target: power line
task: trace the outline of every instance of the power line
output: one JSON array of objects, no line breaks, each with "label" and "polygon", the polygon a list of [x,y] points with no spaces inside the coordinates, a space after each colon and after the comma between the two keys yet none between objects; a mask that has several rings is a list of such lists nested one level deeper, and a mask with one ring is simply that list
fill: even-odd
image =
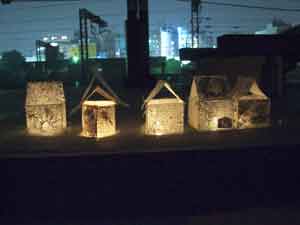
[{"label": "power line", "polygon": [[257,9],[263,10],[276,11],[294,12],[300,12],[300,9],[294,9],[271,7],[260,6],[250,5],[242,4],[228,3],[220,2],[206,1],[202,1],[203,4],[213,5],[224,6],[240,8]]},{"label": "power line", "polygon": [[[271,7],[252,5],[244,4],[228,3],[222,2],[206,1],[202,1],[203,4],[212,5],[222,6],[238,8],[242,8],[255,9],[273,11],[295,12],[300,12],[300,9],[285,8],[275,7]],[[19,11],[23,11],[29,9],[39,9],[43,8],[67,6],[76,5],[81,4],[78,2],[74,2],[70,3],[50,4],[47,5],[35,6],[23,8],[13,9],[13,12]],[[150,12],[150,14],[167,13],[171,13],[171,10],[157,10],[156,12],[154,11]],[[103,14],[100,16],[107,16],[112,17],[123,16],[117,13],[115,14]],[[179,12],[181,12],[180,8],[179,10],[172,10],[174,13]]]},{"label": "power line", "polygon": [[80,4],[80,2],[74,1],[75,2],[63,3],[50,4],[46,5],[36,6],[30,7],[36,9],[36,8],[40,9],[38,8],[46,8],[50,7],[63,6],[78,5]]},{"label": "power line", "polygon": [[[244,4],[228,3],[222,2],[206,1],[202,1],[203,4],[217,5],[234,7],[245,8],[257,9],[266,10],[280,11],[299,12],[300,10],[300,9],[285,8],[275,7],[271,7],[252,5]],[[74,1],[74,2],[54,4],[43,5],[39,6],[34,6],[26,8],[20,8],[16,10],[36,9],[52,7],[61,6],[80,5],[80,2]],[[180,9],[177,10],[180,11]],[[114,14],[117,15],[119,14]]]},{"label": "power line", "polygon": [[[77,17],[79,15],[76,15],[72,16],[66,16],[54,18],[40,19],[34,19],[26,20],[22,20],[22,22],[14,23],[17,24],[22,24],[36,22],[41,23],[39,22],[58,20],[63,20],[67,18],[73,19]],[[149,13],[154,14],[158,14],[163,13],[174,14],[172,13],[176,14],[182,11],[176,10],[164,10],[166,11],[160,10],[162,11],[153,11]],[[98,16],[105,17],[126,17],[126,15],[117,14],[117,13],[115,14],[101,14]],[[1,23],[0,24],[6,22],[13,22],[10,20],[8,21],[1,21]]]},{"label": "power line", "polygon": [[[13,22],[14,25],[19,25],[31,23],[43,23],[51,21],[59,21],[66,22],[66,19],[72,19],[76,18],[77,15],[73,15],[75,16],[66,16],[50,18],[34,19],[23,20],[19,22]],[[258,18],[254,16],[252,17],[239,17],[239,20],[248,20],[248,19],[260,21],[263,19],[272,19],[271,17],[269,18],[265,17],[261,18]],[[3,24],[12,23],[12,21],[2,21],[1,20],[0,25]],[[106,14],[108,15],[104,15],[105,16],[114,16],[116,15],[112,15]],[[182,18],[187,20],[189,18]],[[102,14],[101,17],[103,17]],[[76,22],[78,21],[73,21]],[[70,22],[69,20],[68,22]]]},{"label": "power line", "polygon": [[[257,9],[270,10],[282,11],[295,12],[300,12],[300,9],[289,9],[277,8],[249,5],[237,4],[227,3],[215,2],[207,1],[203,1],[204,4],[208,4],[222,6],[236,7],[243,8]],[[50,21],[64,21],[65,19],[69,19],[76,18],[76,15],[72,16],[66,16],[54,18],[40,19],[36,19],[24,20],[21,22],[13,23],[16,24],[23,24],[36,22],[37,23],[45,22]],[[158,10],[150,12],[150,14],[158,14],[162,13],[167,14],[176,14],[183,11],[177,10]],[[106,17],[122,17],[126,15],[114,14],[102,14],[99,16]],[[50,7],[63,5],[67,5],[71,4],[66,3],[64,4],[54,4],[43,6],[41,6],[31,7],[34,8]],[[4,24],[6,21],[2,21],[0,24]],[[6,22],[12,22],[11,20]]]},{"label": "power line", "polygon": [[[28,32],[29,33],[51,33],[51,31],[49,30],[23,30],[21,31],[4,32],[0,32],[1,36],[4,35],[16,34],[20,34],[20,32],[23,36],[23,34]],[[67,27],[65,28],[56,28],[54,32],[59,31],[73,31],[74,29],[75,28]]]},{"label": "power line", "polygon": [[[239,23],[231,22],[227,23],[202,23],[201,25],[202,27],[209,26],[213,29],[216,27],[221,27],[219,26],[228,27],[236,26],[238,23],[238,26],[243,27],[241,26],[252,27],[261,27],[265,25],[266,24],[259,23],[261,24],[249,23],[251,22],[245,23],[247,22]],[[5,34],[3,35],[10,34],[16,34],[30,32],[49,32],[49,30],[19,30],[17,31],[12,31],[0,32],[0,34]],[[76,29],[75,27],[71,27],[67,26],[69,27],[62,27],[51,29],[53,30],[64,31],[68,30],[72,30]],[[114,24],[109,24],[109,27],[113,28],[114,27],[121,27],[124,25],[121,23],[112,23]],[[153,27],[159,27],[161,26],[156,23],[150,23],[150,28]]]},{"label": "power line", "polygon": [[[22,5],[22,8],[12,8],[10,9],[14,11],[12,12],[21,11],[25,11],[29,9],[34,9],[49,8],[59,6],[68,6],[81,4],[78,2],[70,2],[70,3],[50,4],[46,5],[34,6],[28,7],[24,7],[25,4]],[[3,6],[2,5],[3,9],[10,7],[10,5],[5,5],[7,6]]]},{"label": "power line", "polygon": [[[39,19],[35,19],[23,20],[20,22],[15,23],[14,21],[14,25],[19,25],[31,23],[40,23],[52,21],[65,21],[65,19],[70,18],[70,19],[72,18],[73,20],[74,16],[62,16],[64,17],[51,18]],[[3,24],[10,23],[13,21],[1,21],[0,25]]]},{"label": "power line", "polygon": [[[12,31],[0,32],[1,35],[5,35],[22,34],[22,35],[25,33],[51,33],[51,31],[49,30],[19,30],[17,31]],[[203,27],[210,26],[210,29],[214,30],[217,27],[232,27],[237,25],[234,23],[227,23],[229,24],[223,23],[212,23],[210,24],[202,24]],[[238,26],[243,27],[247,27],[251,28],[256,27],[262,27],[265,25],[257,24],[243,23],[239,23]],[[71,27],[62,27],[58,28],[54,28],[53,31],[53,32],[60,31],[75,31],[73,30],[77,28]],[[121,24],[110,24],[110,27],[120,27],[124,24],[119,23]],[[154,27],[158,25],[155,23],[152,24],[150,24],[150,27]]]}]

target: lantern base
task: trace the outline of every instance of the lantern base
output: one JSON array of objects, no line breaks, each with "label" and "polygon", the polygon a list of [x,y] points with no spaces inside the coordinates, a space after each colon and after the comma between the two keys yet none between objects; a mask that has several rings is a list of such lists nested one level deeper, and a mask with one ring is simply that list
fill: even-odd
[{"label": "lantern base", "polygon": [[66,131],[65,129],[53,131],[43,131],[39,129],[31,129],[27,128],[27,133],[32,136],[57,136],[62,135]]}]

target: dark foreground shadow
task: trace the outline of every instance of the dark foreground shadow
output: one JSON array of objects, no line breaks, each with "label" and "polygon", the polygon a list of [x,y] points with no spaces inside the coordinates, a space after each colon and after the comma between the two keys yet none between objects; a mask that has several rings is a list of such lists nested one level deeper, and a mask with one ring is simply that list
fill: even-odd
[{"label": "dark foreground shadow", "polygon": [[195,151],[130,154],[97,156],[58,157],[44,158],[0,159],[1,184],[0,201],[1,219],[8,221],[22,221],[38,219],[67,220],[101,219],[109,217],[129,216],[170,215],[196,215],[200,213],[211,211],[253,208],[260,207],[283,207],[288,206],[297,207],[300,199],[299,191],[300,187],[300,157],[299,146],[291,146],[287,148],[276,146],[269,148],[245,148],[237,150],[224,149],[224,151]]}]

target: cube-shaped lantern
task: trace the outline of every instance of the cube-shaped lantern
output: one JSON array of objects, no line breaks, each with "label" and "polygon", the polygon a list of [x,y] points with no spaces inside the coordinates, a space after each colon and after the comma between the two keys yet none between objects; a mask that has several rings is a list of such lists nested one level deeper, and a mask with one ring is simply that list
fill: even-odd
[{"label": "cube-shaped lantern", "polygon": [[267,127],[270,125],[270,100],[263,92],[259,87],[255,79],[248,77],[239,77],[236,85],[233,91],[233,97],[235,104],[235,109],[234,113],[236,122],[235,126],[240,129],[250,128],[254,128]]},{"label": "cube-shaped lantern", "polygon": [[[156,86],[149,95],[145,102],[145,134],[150,135],[166,135],[184,133],[184,103],[181,99],[171,88],[169,84],[164,81],[158,81]],[[165,86],[176,98],[165,98],[153,99],[160,91]]]},{"label": "cube-shaped lantern", "polygon": [[116,134],[116,124],[115,111],[116,102],[110,101],[100,100],[102,101],[84,101],[82,108],[82,135],[88,137],[94,137],[101,138],[109,136]]},{"label": "cube-shaped lantern", "polygon": [[41,135],[53,135],[58,134],[64,131],[67,125],[66,118],[66,109],[64,92],[63,88],[63,84],[60,82],[29,82],[27,86],[26,104],[25,107],[26,115],[27,129],[30,134]]},{"label": "cube-shaped lantern", "polygon": [[234,128],[234,105],[232,99],[229,95],[229,89],[226,78],[223,76],[196,76],[193,80],[189,98],[188,111],[188,119],[189,125],[195,129],[200,131],[219,130],[223,130],[230,129]]}]

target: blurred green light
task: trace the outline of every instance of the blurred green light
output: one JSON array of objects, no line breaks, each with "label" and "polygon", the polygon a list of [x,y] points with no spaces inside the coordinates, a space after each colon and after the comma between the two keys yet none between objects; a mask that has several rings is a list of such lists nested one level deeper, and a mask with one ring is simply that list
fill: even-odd
[{"label": "blurred green light", "polygon": [[72,58],[72,62],[76,64],[79,62],[80,58],[77,56],[73,56]]}]

